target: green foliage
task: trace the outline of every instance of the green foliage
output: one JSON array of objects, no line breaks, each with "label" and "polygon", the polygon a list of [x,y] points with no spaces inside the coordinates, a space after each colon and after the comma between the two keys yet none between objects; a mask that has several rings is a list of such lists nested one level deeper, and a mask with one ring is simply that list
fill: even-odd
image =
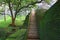
[{"label": "green foliage", "polygon": [[0,0],[0,4],[1,3],[5,0]]},{"label": "green foliage", "polygon": [[36,2],[36,0],[6,0],[1,2],[9,3],[9,2],[13,5],[12,9],[13,7],[16,11],[17,8],[17,10],[22,7],[34,2]]},{"label": "green foliage", "polygon": [[[11,22],[11,17],[10,16],[6,16],[6,21],[5,23],[4,19],[0,19],[0,28],[4,28],[8,27]],[[18,26],[22,26],[24,22],[25,18],[25,16],[18,16],[15,21],[17,27]]]},{"label": "green foliage", "polygon": [[0,12],[3,12],[5,10],[1,9],[0,8]]},{"label": "green foliage", "polygon": [[3,2],[9,5],[9,2],[12,6],[12,10],[17,11],[24,6],[28,6],[27,5],[37,1],[38,0],[0,0],[1,5]]},{"label": "green foliage", "polygon": [[[16,32],[15,33],[14,32],[12,32],[13,27],[9,27],[9,25],[11,23],[11,19],[10,16],[6,16],[7,17],[7,21],[5,23],[3,19],[0,20],[0,40],[15,40],[14,38],[10,38],[12,36],[16,37],[16,40],[19,40],[20,39],[20,36],[23,36],[23,37],[21,37],[21,38],[23,38],[22,40],[25,40],[26,39],[26,36],[27,34],[26,34],[27,32],[26,32],[26,29],[21,29],[20,31],[19,27],[22,26],[25,19],[25,16],[17,16],[17,18],[16,18],[16,25],[18,26],[16,27]],[[11,32],[15,34],[11,34],[10,36],[8,36],[9,34],[6,34]],[[9,37],[6,39],[6,35]],[[18,35],[19,35],[19,36]],[[17,36],[18,36],[18,37]]]},{"label": "green foliage", "polygon": [[38,17],[43,17],[45,13],[44,12],[48,11],[45,9],[37,9],[36,12],[37,14],[36,15],[40,16]]},{"label": "green foliage", "polygon": [[12,34],[5,40],[25,40],[25,37],[23,36],[26,36],[26,29],[23,29],[19,30],[13,34]]},{"label": "green foliage", "polygon": [[46,13],[45,11],[45,14],[42,20],[39,20],[38,24],[40,32],[39,30],[40,37],[40,40],[60,40],[59,36],[60,38],[60,10],[59,12],[60,8],[60,5],[59,7],[60,3],[60,2],[58,2],[50,8]]},{"label": "green foliage", "polygon": [[23,28],[27,28],[29,23],[29,18],[30,12],[26,17],[24,23],[23,24]]},{"label": "green foliage", "polygon": [[49,5],[50,3],[50,1],[52,0],[45,0],[45,3],[46,1]]},{"label": "green foliage", "polygon": [[3,29],[5,28],[0,28],[0,40],[5,40],[6,38],[7,33],[6,35],[7,32]]}]

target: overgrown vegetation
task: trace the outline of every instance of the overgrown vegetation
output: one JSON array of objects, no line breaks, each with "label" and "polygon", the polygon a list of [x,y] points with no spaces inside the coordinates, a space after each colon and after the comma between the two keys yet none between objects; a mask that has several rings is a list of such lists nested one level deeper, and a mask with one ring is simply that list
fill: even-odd
[{"label": "overgrown vegetation", "polygon": [[[50,3],[50,0],[41,0],[41,1],[40,0],[0,0],[0,5],[2,8],[0,8],[0,15],[1,17],[0,17],[0,40],[27,40],[27,29],[29,24],[29,15],[30,15],[30,13],[27,16],[24,16],[24,15],[27,15],[23,13],[27,13],[28,11],[31,11],[31,8],[35,8],[35,7],[38,7],[35,5],[36,3],[41,3],[41,2],[44,3],[44,1],[47,2],[49,4]],[[59,11],[60,8],[59,8],[59,5],[60,5],[59,2],[49,10],[47,11],[46,14],[44,13],[44,14],[42,14],[43,11],[46,11],[44,9],[41,9],[41,10],[40,9],[38,13],[40,12],[41,14],[36,14],[36,18],[37,18],[37,25],[39,30],[38,30],[40,35],[40,40],[56,40],[58,38],[57,36],[59,36],[59,35],[56,35],[60,33],[56,33],[56,32],[59,32],[59,27],[60,26],[59,23],[60,23],[60,20],[59,17],[60,17],[60,14],[57,14],[57,13],[60,13]],[[7,13],[5,14],[6,11],[5,10],[7,9],[8,14]],[[23,16],[20,15],[22,12]],[[5,9],[6,6],[8,7]],[[56,31],[56,28],[58,31]],[[56,11],[58,11],[56,12]],[[9,13],[9,12],[11,12]],[[56,13],[54,14],[54,13]],[[43,2],[42,1],[43,1]],[[38,10],[37,10],[38,11]],[[27,12],[26,11],[27,11]],[[45,14],[45,15],[44,14]],[[8,16],[9,15],[9,16]],[[57,26],[58,26],[58,27]],[[55,38],[55,39],[54,39]]]},{"label": "overgrown vegetation", "polygon": [[[5,23],[4,18],[2,19],[0,19],[0,28],[8,27],[11,22],[11,20],[10,16],[7,15],[6,17],[6,21]],[[23,25],[24,19],[25,21],[25,16],[17,16],[16,21],[15,19],[16,23],[15,21],[16,25],[17,26]]]},{"label": "overgrown vegetation", "polygon": [[[12,33],[14,35],[16,34],[16,36],[18,36],[16,39],[16,40],[20,40],[21,39],[22,40],[23,38],[25,38],[24,40],[26,39],[27,36],[27,29],[23,29],[22,25],[23,26],[23,24],[26,16],[17,16],[17,18],[16,18],[16,27],[12,27],[9,25],[11,23],[11,19],[10,16],[7,15],[6,17],[7,19],[6,19],[6,22],[4,21],[4,19],[2,19],[0,20],[0,40],[13,40],[14,38],[11,38],[9,36],[11,36],[12,37]],[[18,36],[18,35],[21,35],[21,36]],[[18,34],[19,31],[19,34]],[[23,33],[25,33],[23,34]],[[22,37],[24,37],[22,38]],[[27,20],[26,21],[27,21]],[[28,24],[28,23],[27,23]],[[25,25],[26,25],[26,24]],[[26,26],[27,27],[27,26]],[[14,36],[15,37],[15,36]],[[21,37],[21,38],[20,37]],[[19,38],[19,39],[18,39]],[[21,38],[22,38],[22,39]]]},{"label": "overgrown vegetation", "polygon": [[41,20],[38,16],[37,14],[37,17],[38,21],[37,19],[38,23],[37,21],[38,24],[40,37],[40,40],[60,40],[59,35],[60,37],[60,32],[59,34],[60,28],[60,10],[59,12],[60,8],[60,5],[59,7],[60,3],[59,1],[54,5],[46,12],[45,13],[43,18]]}]

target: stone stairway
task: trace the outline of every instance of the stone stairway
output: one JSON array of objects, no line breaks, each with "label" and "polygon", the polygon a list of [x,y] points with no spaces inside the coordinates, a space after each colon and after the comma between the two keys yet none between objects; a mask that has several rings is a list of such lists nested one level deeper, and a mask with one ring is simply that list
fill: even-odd
[{"label": "stone stairway", "polygon": [[28,39],[26,40],[39,40],[38,30],[36,24],[35,13],[31,13],[30,17],[30,21],[28,29]]}]

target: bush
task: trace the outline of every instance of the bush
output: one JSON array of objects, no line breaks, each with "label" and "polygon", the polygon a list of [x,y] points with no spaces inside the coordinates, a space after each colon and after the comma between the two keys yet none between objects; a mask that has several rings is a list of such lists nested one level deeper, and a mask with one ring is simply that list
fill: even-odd
[{"label": "bush", "polygon": [[5,40],[27,40],[26,37],[26,29],[23,29],[19,30],[13,34],[12,34]]},{"label": "bush", "polygon": [[40,40],[60,40],[60,10],[59,12],[60,8],[60,5],[59,7],[60,3],[58,2],[50,8],[46,13],[45,11],[45,14],[42,20],[39,20],[39,23],[38,21],[39,25],[38,25],[39,27]]},{"label": "bush", "polygon": [[0,29],[0,40],[5,40],[6,39],[6,35],[7,35],[5,30],[1,28]]},{"label": "bush", "polygon": [[29,21],[29,17],[30,13],[26,16],[24,23],[23,24],[23,28],[27,29]]}]

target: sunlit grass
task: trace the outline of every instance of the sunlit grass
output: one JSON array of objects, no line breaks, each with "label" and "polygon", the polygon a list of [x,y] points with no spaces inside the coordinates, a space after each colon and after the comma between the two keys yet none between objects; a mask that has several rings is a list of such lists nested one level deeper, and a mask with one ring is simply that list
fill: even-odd
[{"label": "sunlit grass", "polygon": [[15,23],[17,26],[18,24],[18,26],[23,24],[25,19],[25,16],[17,16]]},{"label": "sunlit grass", "polygon": [[[6,16],[6,20],[5,22],[3,17],[0,21],[0,28],[4,28],[9,26],[10,23],[11,25],[11,17],[10,16]],[[16,21],[15,19],[15,24],[18,26],[22,25],[25,19],[25,16],[17,16]]]}]

